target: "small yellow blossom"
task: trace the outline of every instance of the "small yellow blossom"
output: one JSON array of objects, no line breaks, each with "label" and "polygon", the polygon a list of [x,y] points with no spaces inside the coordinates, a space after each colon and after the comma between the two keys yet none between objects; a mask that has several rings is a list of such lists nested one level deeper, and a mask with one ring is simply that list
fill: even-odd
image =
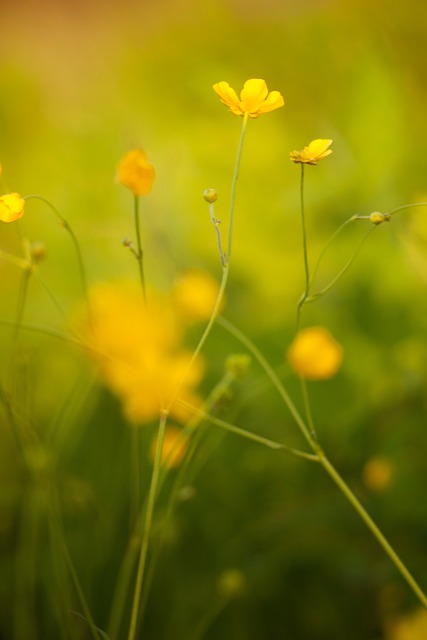
[{"label": "small yellow blossom", "polygon": [[402,617],[396,620],[389,625],[389,630],[386,636],[386,640],[425,640],[427,637],[427,612],[423,609],[418,609],[412,613]]},{"label": "small yellow blossom", "polygon": [[391,484],[393,477],[393,466],[388,458],[377,456],[371,458],[365,465],[362,472],[362,475],[364,483],[370,490],[377,492],[381,492],[387,489]]},{"label": "small yellow blossom", "polygon": [[11,193],[0,197],[0,221],[7,223],[13,222],[22,217],[24,213],[25,201],[18,193]]},{"label": "small yellow blossom", "polygon": [[89,291],[91,318],[82,323],[82,332],[87,341],[93,348],[89,353],[97,364],[100,377],[106,386],[120,398],[125,416],[131,423],[140,425],[158,418],[160,411],[178,394],[170,409],[171,415],[180,420],[188,419],[188,405],[199,405],[200,401],[194,390],[202,376],[203,368],[199,358],[189,370],[190,354],[182,347],[183,327],[166,300],[151,293],[149,308],[144,303],[139,288],[122,282],[98,284]]},{"label": "small yellow blossom", "polygon": [[231,112],[235,115],[242,116],[247,115],[252,118],[257,118],[262,114],[267,113],[283,106],[284,102],[283,96],[277,91],[273,91],[269,92],[265,80],[261,79],[250,79],[245,82],[239,98],[234,90],[224,81],[214,84],[213,88],[219,97],[222,103],[229,107]]},{"label": "small yellow blossom", "polygon": [[294,151],[290,153],[290,159],[295,163],[307,164],[312,165],[317,165],[317,162],[327,157],[332,154],[332,150],[328,148],[333,144],[333,140],[329,139],[315,139],[306,147],[301,151]]},{"label": "small yellow blossom", "polygon": [[[165,430],[161,458],[161,464],[169,469],[174,468],[180,465],[188,448],[189,441],[187,436],[184,435],[182,430],[174,426],[168,426]],[[150,456],[152,460],[154,460],[158,437],[153,439],[150,449]]]},{"label": "small yellow blossom", "polygon": [[154,181],[155,175],[154,167],[148,162],[144,151],[139,149],[128,152],[121,160],[118,167],[118,181],[123,185],[130,189],[136,195],[145,195],[150,192]]},{"label": "small yellow blossom", "polygon": [[196,321],[205,320],[209,318],[213,312],[218,295],[219,290],[219,286],[216,280],[206,272],[195,270],[189,270],[178,277],[173,288],[173,296],[177,309],[187,320]]},{"label": "small yellow blossom", "polygon": [[288,359],[295,372],[305,379],[316,380],[327,379],[333,377],[340,367],[343,355],[341,346],[337,343],[328,330],[322,327],[311,327],[299,331],[291,345],[288,351]]}]

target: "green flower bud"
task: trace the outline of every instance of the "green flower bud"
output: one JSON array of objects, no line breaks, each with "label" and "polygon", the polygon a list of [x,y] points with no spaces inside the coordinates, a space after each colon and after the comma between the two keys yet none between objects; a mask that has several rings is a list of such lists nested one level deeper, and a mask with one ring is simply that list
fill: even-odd
[{"label": "green flower bud", "polygon": [[203,192],[203,196],[206,202],[210,204],[213,204],[218,198],[218,194],[217,190],[212,188],[208,188]]}]

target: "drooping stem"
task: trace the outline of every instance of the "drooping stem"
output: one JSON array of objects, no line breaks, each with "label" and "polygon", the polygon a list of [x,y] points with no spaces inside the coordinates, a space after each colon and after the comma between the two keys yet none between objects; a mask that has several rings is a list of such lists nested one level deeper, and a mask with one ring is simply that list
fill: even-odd
[{"label": "drooping stem", "polygon": [[24,197],[23,200],[36,199],[46,204],[57,217],[64,229],[68,232],[73,243],[77,259],[80,277],[83,291],[86,301],[89,314],[92,318],[91,307],[88,292],[88,288],[86,272],[80,247],[77,237],[67,220],[63,217],[56,207],[48,200],[42,196],[32,194]]}]

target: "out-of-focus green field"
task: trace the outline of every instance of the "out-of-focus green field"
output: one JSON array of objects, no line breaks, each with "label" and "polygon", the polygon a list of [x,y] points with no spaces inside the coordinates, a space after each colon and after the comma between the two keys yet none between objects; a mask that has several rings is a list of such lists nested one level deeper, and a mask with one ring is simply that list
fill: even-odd
[{"label": "out-of-focus green field", "polygon": [[[411,0],[405,3],[272,0],[172,1],[62,3],[51,1],[4,7],[0,27],[0,132],[1,194],[11,191],[47,197],[71,224],[81,246],[89,284],[138,276],[135,261],[121,240],[134,235],[132,195],[114,181],[118,160],[129,149],[143,147],[157,169],[153,191],[140,202],[147,283],[166,292],[183,269],[200,268],[221,279],[215,235],[202,194],[208,186],[219,190],[216,214],[227,228],[229,193],[241,122],[220,103],[211,86],[224,79],[239,91],[246,78],[261,78],[284,95],[286,107],[249,122],[238,185],[232,262],[224,313],[255,342],[279,374],[301,411],[301,389],[284,358],[295,331],[296,305],[304,286],[299,207],[299,167],[289,162],[289,153],[316,138],[333,138],[333,155],[317,167],[306,167],[306,217],[311,265],[334,230],[347,218],[427,200],[426,69],[427,6]],[[205,640],[405,640],[392,634],[391,621],[416,608],[417,601],[351,507],[317,465],[281,455],[209,425],[200,450],[200,469],[189,476],[187,489],[167,525],[165,543],[154,574],[140,637],[147,640],[200,640],[189,635],[208,614],[228,569],[240,571],[243,586],[206,628]],[[17,382],[10,380],[11,327],[0,326],[1,388],[16,387],[15,408],[20,404],[44,445],[42,453],[33,450],[42,480],[33,484],[9,427],[7,402],[0,407],[0,639],[21,640],[91,637],[79,616],[60,624],[63,601],[54,586],[70,579],[63,559],[58,559],[44,509],[44,487],[53,482],[68,549],[97,625],[106,631],[118,572],[129,537],[129,460],[132,437],[117,400],[99,384],[82,351],[42,334],[21,330]],[[318,436],[325,450],[419,581],[427,588],[426,418],[427,360],[427,207],[404,210],[370,236],[351,268],[327,296],[304,308],[302,324],[328,326],[344,349],[344,363],[335,379],[308,384]],[[222,418],[290,446],[305,446],[291,418],[259,366],[253,363],[246,377],[233,387],[233,396],[217,410]],[[20,227],[27,238],[45,243],[48,255],[39,270],[64,311],[73,318],[83,295],[71,239],[43,203],[30,200]],[[215,327],[203,352],[208,367],[200,391],[205,397],[221,376],[227,355],[244,349],[220,327]],[[318,275],[319,288],[326,285],[353,254],[369,222],[350,224],[327,253]],[[39,283],[30,281],[23,322],[65,330],[64,319]],[[17,267],[0,259],[0,320],[14,320],[22,275]],[[0,224],[0,252],[23,255],[17,224]],[[159,536],[169,488],[177,471],[172,471],[158,500],[152,538]],[[146,453],[157,425],[143,427],[142,444]],[[147,489],[152,464],[146,455],[141,472]],[[385,482],[375,482],[384,465],[391,473]],[[187,346],[194,347],[200,334],[195,329]]]}]

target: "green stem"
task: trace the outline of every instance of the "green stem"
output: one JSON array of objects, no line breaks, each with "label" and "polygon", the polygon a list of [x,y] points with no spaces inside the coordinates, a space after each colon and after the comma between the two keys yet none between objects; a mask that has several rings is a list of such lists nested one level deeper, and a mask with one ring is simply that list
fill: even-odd
[{"label": "green stem", "polygon": [[160,471],[164,437],[167,418],[167,413],[162,411],[160,417],[155,455],[146,511],[137,570],[128,636],[128,640],[134,640],[136,635],[138,623],[140,602],[146,564],[148,548],[158,484]]},{"label": "green stem", "polygon": [[402,576],[419,600],[423,606],[427,609],[427,597],[388,541],[362,505],[348,486],[324,454],[320,455],[319,462],[359,515]]},{"label": "green stem", "polygon": [[221,316],[216,322],[243,344],[258,362],[263,369],[278,392],[305,438],[308,443],[313,447],[313,441],[309,428],[305,423],[291,399],[283,384],[271,366],[263,355],[250,339],[232,323]]},{"label": "green stem", "polygon": [[139,204],[139,196],[135,194],[134,201],[134,215],[135,227],[137,242],[137,253],[135,253],[138,263],[139,272],[143,298],[146,305],[147,300],[146,293],[146,288],[144,270],[144,256],[142,246],[140,225]]},{"label": "green stem", "polygon": [[242,153],[248,119],[248,115],[246,112],[243,118],[241,132],[237,151],[232,181],[230,198],[229,217],[228,240],[227,253],[226,255],[227,263],[229,263],[232,250],[234,220],[235,200],[237,182],[239,175]]},{"label": "green stem", "polygon": [[61,214],[55,206],[47,199],[38,195],[32,194],[24,197],[23,200],[35,199],[45,203],[59,219],[61,224],[70,236],[75,249],[83,292],[85,297],[90,316],[92,316],[90,302],[88,294],[88,287],[85,267],[84,264],[80,247],[78,240],[73,230],[66,219]]},{"label": "green stem", "polygon": [[356,220],[357,218],[356,216],[352,216],[352,217],[348,219],[337,228],[334,233],[330,236],[319,255],[311,275],[310,284],[312,284],[314,280],[318,270],[321,262],[326,252],[332,243],[344,229],[347,225]]},{"label": "green stem", "polygon": [[371,233],[378,227],[375,226],[371,226],[365,235],[356,249],[353,255],[339,272],[332,280],[331,282],[320,291],[309,296],[305,298],[304,303],[308,303],[313,302],[321,297],[331,289],[341,277],[345,274],[359,254],[364,244],[368,238]]},{"label": "green stem", "polygon": [[310,276],[308,259],[307,238],[305,215],[304,192],[304,164],[301,162],[300,187],[300,208],[302,231],[303,255],[305,278],[305,290],[298,303],[297,310],[297,331],[300,324],[300,318],[301,310],[309,294],[310,288]]},{"label": "green stem", "polygon": [[393,215],[403,210],[416,207],[427,206],[427,202],[422,202],[418,203],[414,203],[401,206],[389,212],[389,215]]}]

